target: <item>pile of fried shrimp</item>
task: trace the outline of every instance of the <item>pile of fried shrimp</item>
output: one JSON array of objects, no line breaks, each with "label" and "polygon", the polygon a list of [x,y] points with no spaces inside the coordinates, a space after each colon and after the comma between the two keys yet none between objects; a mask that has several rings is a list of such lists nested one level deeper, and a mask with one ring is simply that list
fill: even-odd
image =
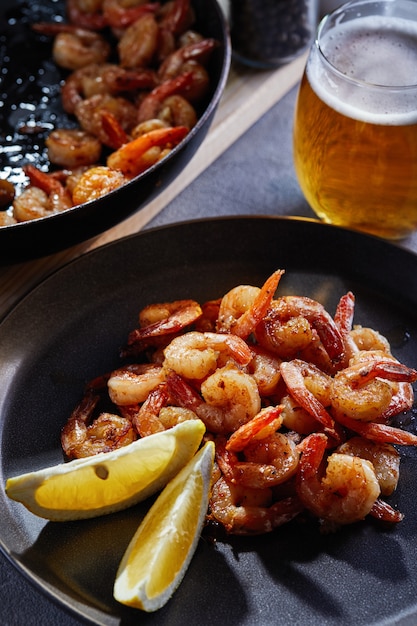
[{"label": "pile of fried shrimp", "polygon": [[[395,446],[417,446],[417,435],[390,425],[391,418],[412,408],[414,396],[412,383],[417,380],[417,371],[398,362],[391,353],[388,340],[375,329],[353,325],[355,299],[351,291],[341,297],[333,316],[318,302],[306,296],[280,295],[278,286],[284,270],[276,270],[261,287],[238,284],[219,299],[201,303],[189,299],[148,305],[139,314],[139,326],[130,332],[121,356],[125,365],[88,383],[83,399],[70,416],[61,433],[62,447],[67,459],[80,458],[127,445],[136,439],[165,430],[184,420],[199,419],[206,424],[206,438],[215,442],[216,455],[207,520],[219,524],[226,533],[244,535],[267,533],[302,514],[317,521],[324,533],[371,516],[394,525],[404,517],[384,499],[395,491],[399,477],[400,454]],[[100,397],[110,401],[111,411],[99,411]]]},{"label": "pile of fried shrimp", "polygon": [[53,61],[67,74],[61,86],[62,106],[71,121],[71,128],[55,128],[45,140],[51,170],[47,173],[31,164],[23,167],[29,184],[19,195],[8,180],[0,180],[0,208],[11,205],[10,210],[0,211],[0,227],[47,216],[100,197],[121,186],[159,161],[181,142],[197,122],[210,89],[208,62],[218,42],[194,30],[195,16],[191,0],[66,0],[67,22],[37,23],[31,26],[41,36],[50,38]]}]

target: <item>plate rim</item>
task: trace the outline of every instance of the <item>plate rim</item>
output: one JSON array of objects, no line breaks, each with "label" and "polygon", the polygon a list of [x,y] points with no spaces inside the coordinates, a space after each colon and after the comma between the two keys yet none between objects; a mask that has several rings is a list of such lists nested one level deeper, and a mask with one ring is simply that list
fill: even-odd
[{"label": "plate rim", "polygon": [[20,305],[37,290],[43,287],[48,281],[53,279],[58,273],[70,270],[73,265],[86,260],[94,256],[99,255],[113,247],[124,246],[126,242],[159,232],[173,229],[198,225],[228,222],[258,222],[297,223],[311,226],[320,230],[322,229],[337,233],[342,236],[352,237],[360,242],[368,242],[385,249],[394,251],[398,254],[407,256],[417,261],[417,252],[401,247],[397,242],[383,239],[374,235],[340,226],[326,223],[314,217],[261,214],[255,215],[235,214],[228,215],[191,218],[167,224],[143,227],[140,231],[128,234],[114,240],[105,243],[84,252],[78,256],[67,261],[62,265],[53,269],[37,283],[33,286],[16,301],[0,317],[0,326],[13,312]]}]

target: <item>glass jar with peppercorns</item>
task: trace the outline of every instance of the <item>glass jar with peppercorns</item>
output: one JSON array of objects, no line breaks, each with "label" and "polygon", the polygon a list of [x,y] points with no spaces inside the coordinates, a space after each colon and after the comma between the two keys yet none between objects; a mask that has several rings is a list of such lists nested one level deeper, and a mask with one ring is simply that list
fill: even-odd
[{"label": "glass jar with peppercorns", "polygon": [[231,37],[234,57],[238,61],[255,68],[266,69],[280,66],[294,59],[310,46],[316,30],[318,15],[318,0],[230,0],[230,17]]}]

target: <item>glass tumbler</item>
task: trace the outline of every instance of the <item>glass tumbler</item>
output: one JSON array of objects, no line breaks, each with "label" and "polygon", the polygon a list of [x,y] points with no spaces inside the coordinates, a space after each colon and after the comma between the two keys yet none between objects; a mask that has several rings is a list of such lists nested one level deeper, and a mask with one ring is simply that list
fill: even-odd
[{"label": "glass tumbler", "polygon": [[364,231],[388,239],[401,239],[417,228],[417,3],[409,0],[356,0],[343,5],[323,18],[318,28],[317,37],[311,49],[299,90],[294,121],[294,159],[296,172],[305,197],[317,215],[326,222]]}]

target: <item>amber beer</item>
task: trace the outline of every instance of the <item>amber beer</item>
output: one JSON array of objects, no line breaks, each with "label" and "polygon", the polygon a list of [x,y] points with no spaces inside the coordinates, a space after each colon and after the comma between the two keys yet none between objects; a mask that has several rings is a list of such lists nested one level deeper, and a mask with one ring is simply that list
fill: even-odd
[{"label": "amber beer", "polygon": [[[299,91],[294,124],[294,161],[301,188],[314,211],[326,222],[358,229],[387,238],[402,238],[417,228],[417,5],[407,0],[389,0],[384,2],[357,2],[343,7],[324,19],[319,28],[317,40],[312,48]],[[393,9],[386,15],[371,15],[371,6],[390,5]]]}]

